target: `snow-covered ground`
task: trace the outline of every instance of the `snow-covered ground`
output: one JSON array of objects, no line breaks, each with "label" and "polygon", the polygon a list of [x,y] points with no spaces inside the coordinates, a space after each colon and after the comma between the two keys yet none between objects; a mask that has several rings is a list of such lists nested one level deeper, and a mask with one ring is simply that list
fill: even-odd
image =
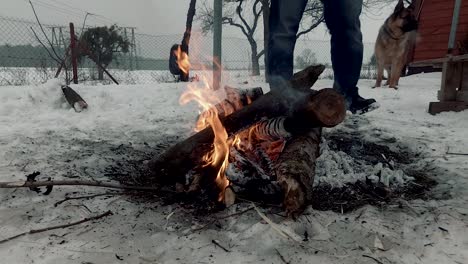
[{"label": "snow-covered ground", "polygon": [[[67,195],[79,196],[103,193],[107,191],[90,187],[55,187],[50,196],[39,195],[26,189],[0,189],[0,240],[28,230],[72,222],[110,210],[114,215],[98,220],[69,228],[24,236],[0,245],[0,263],[286,263],[440,263],[468,263],[468,156],[445,154],[449,152],[468,153],[468,111],[431,116],[427,113],[428,103],[435,100],[441,76],[437,73],[402,78],[399,91],[385,88],[370,89],[373,80],[362,80],[359,85],[363,96],[376,98],[381,103],[381,108],[364,116],[348,116],[348,123],[325,133],[330,133],[339,129],[360,134],[371,143],[389,139],[422,154],[421,163],[431,163],[438,184],[432,191],[432,199],[411,201],[382,207],[367,206],[346,214],[308,209],[297,221],[289,220],[275,213],[281,211],[276,208],[259,209],[291,236],[283,237],[254,210],[213,223],[212,219],[247,209],[251,204],[240,203],[213,216],[198,215],[177,204],[168,205],[157,201],[138,201],[134,198],[120,195],[101,196],[90,199],[72,200],[53,206]],[[198,111],[194,103],[181,107],[177,100],[186,87],[182,84],[73,86],[91,106],[87,111],[76,113],[62,101],[59,86],[52,81],[42,86],[0,87],[0,181],[24,180],[25,175],[39,170],[42,177],[51,177],[56,180],[73,178],[103,180],[115,179],[113,168],[129,161],[136,161],[136,166],[179,138],[189,135]],[[240,77],[232,76],[231,85],[250,87],[267,85]],[[331,80],[319,80],[315,87],[331,87]],[[335,185],[345,181],[346,173],[338,173]],[[321,168],[326,181],[331,182],[326,169]],[[330,160],[343,159],[329,152]],[[215,245],[213,240],[224,246],[228,252]],[[308,235],[307,241],[303,241],[305,231]]]}]

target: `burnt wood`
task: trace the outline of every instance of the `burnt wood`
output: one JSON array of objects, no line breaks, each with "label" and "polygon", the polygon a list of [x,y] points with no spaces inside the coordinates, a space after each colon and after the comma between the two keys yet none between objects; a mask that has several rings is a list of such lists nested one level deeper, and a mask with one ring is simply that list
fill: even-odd
[{"label": "burnt wood", "polygon": [[[323,70],[324,66],[314,66],[306,69],[309,75],[306,79],[307,74],[301,75],[301,79],[293,79],[290,84],[296,89],[286,88],[284,93],[266,93],[251,104],[228,116],[220,119],[229,136],[233,135],[244,129],[249,127],[262,120],[283,116],[287,116],[285,123],[285,129],[293,135],[298,136],[318,127],[332,127],[342,122],[345,116],[345,102],[343,97],[333,89],[325,89],[318,91],[310,90],[310,86],[316,81]],[[176,144],[161,155],[152,159],[148,165],[154,179],[160,183],[166,183],[185,182],[186,173],[201,164],[204,155],[213,149],[214,134],[210,126],[186,139]]]}]

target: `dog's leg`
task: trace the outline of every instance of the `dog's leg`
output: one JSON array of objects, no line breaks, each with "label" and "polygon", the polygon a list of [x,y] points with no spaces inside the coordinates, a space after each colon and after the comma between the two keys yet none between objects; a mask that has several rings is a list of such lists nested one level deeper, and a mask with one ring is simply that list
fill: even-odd
[{"label": "dog's leg", "polygon": [[381,83],[383,78],[384,69],[384,65],[382,63],[378,62],[377,65],[377,73],[376,82],[374,86],[371,88],[374,88],[381,87]]},{"label": "dog's leg", "polygon": [[400,77],[402,70],[403,64],[401,59],[396,59],[392,64],[391,73],[391,77],[389,81],[389,88],[391,88],[398,89],[398,85]]},{"label": "dog's leg", "polygon": [[391,74],[391,66],[387,66],[386,65],[385,70],[387,73],[387,78],[385,83],[384,86],[388,86],[392,75]]}]

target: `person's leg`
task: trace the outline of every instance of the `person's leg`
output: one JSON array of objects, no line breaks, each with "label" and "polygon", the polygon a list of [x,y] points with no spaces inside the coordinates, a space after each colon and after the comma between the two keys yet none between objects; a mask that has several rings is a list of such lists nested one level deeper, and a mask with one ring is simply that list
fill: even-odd
[{"label": "person's leg", "polygon": [[334,87],[345,96],[348,109],[354,113],[364,113],[378,107],[374,99],[365,99],[359,96],[358,89],[356,86],[359,79],[362,66],[363,54],[363,50],[362,35],[360,27],[360,16],[362,9],[363,0],[324,0],[324,14],[326,23],[331,35],[331,54],[335,80]]},{"label": "person's leg", "polygon": [[271,3],[269,26],[270,31],[268,43],[269,50],[268,55],[268,72],[270,84],[270,88],[273,90],[282,89],[286,82],[285,81],[292,79],[294,63],[294,51],[296,40],[296,36],[299,26],[307,1],[308,0],[272,0]]},{"label": "person's leg", "polygon": [[363,50],[362,35],[360,27],[360,17],[363,1],[361,0],[328,0],[324,2],[324,13],[326,23],[331,35],[331,56],[335,79],[334,88],[338,90],[347,96],[357,92],[356,86],[359,79],[363,57]]}]

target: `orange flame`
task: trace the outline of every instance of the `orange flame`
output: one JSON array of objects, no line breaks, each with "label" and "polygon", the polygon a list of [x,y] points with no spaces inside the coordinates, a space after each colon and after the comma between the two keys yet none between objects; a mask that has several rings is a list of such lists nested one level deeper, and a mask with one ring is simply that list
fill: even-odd
[{"label": "orange flame", "polygon": [[186,104],[191,101],[196,101],[200,106],[203,114],[201,114],[195,128],[195,131],[199,131],[209,126],[213,129],[214,135],[214,150],[203,157],[204,162],[203,167],[211,166],[215,168],[219,168],[215,181],[218,187],[221,191],[218,198],[220,202],[224,201],[224,196],[226,188],[229,186],[230,182],[225,175],[225,171],[228,165],[229,151],[231,145],[228,141],[228,134],[219,118],[218,111],[215,106],[220,100],[220,96],[212,89],[210,85],[212,82],[206,76],[202,76],[201,81],[196,83],[192,83],[188,85],[188,90],[182,94],[179,100],[181,104]]},{"label": "orange flame", "polygon": [[188,73],[190,68],[190,64],[189,57],[187,53],[182,51],[181,48],[181,46],[179,45],[177,50],[174,51],[175,54],[177,59],[177,62],[181,71],[185,73],[186,74]]}]

